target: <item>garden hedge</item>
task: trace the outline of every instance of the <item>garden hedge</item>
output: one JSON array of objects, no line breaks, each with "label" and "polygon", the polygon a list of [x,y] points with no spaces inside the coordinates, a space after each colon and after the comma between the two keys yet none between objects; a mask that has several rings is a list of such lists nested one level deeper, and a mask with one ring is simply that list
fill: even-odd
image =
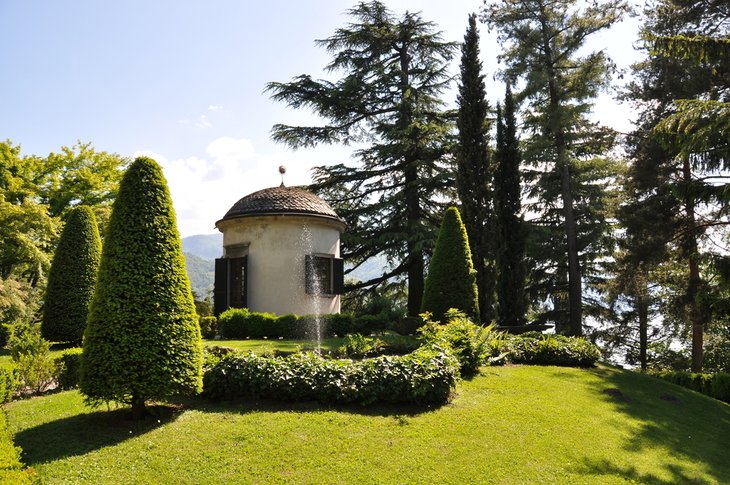
[{"label": "garden hedge", "polygon": [[88,404],[95,405],[112,401],[132,404],[133,414],[139,416],[144,412],[145,400],[166,398],[176,395],[197,393],[202,387],[202,346],[199,326],[169,190],[160,166],[150,158],[137,158],[128,169],[121,182],[118,196],[113,206],[101,259],[96,290],[90,309],[83,347],[80,388]]},{"label": "garden hedge", "polygon": [[41,329],[42,337],[50,341],[80,343],[86,326],[89,305],[93,296],[101,252],[101,241],[94,213],[89,207],[78,206],[71,209],[62,233],[50,268],[44,302]]},{"label": "garden hedge", "polygon": [[56,366],[58,370],[58,384],[60,389],[69,389],[76,388],[79,384],[81,364],[82,349],[78,348],[74,348],[65,351],[61,356],[56,359]]},{"label": "garden hedge", "polygon": [[458,361],[447,351],[433,347],[422,347],[412,353],[402,356],[385,356],[359,361],[325,359],[313,353],[294,354],[286,357],[265,357],[252,354],[243,355],[239,354],[227,355],[207,368],[204,375],[204,395],[212,399],[228,399],[244,397],[282,400],[287,401],[318,401],[323,404],[376,403],[442,404],[448,401],[459,375]]},{"label": "garden hedge", "polygon": [[[241,309],[231,308],[222,313],[218,319],[222,337],[229,339],[258,338],[316,339],[314,316],[310,315],[300,316],[291,314],[279,316],[269,313],[263,313],[251,312],[247,309]],[[384,330],[390,327],[391,322],[378,316],[367,315],[356,317],[350,314],[330,314],[320,315],[321,321],[321,333],[323,337],[330,337],[334,335],[342,336],[355,333],[366,334]]]},{"label": "garden hedge", "polygon": [[720,373],[695,373],[680,371],[659,371],[651,374],[655,376],[668,381],[701,393],[719,400],[730,403],[730,373],[718,372]]},{"label": "garden hedge", "polygon": [[20,460],[21,449],[14,445],[11,432],[8,427],[7,418],[5,412],[0,409],[0,483],[7,484],[39,484],[42,482],[33,469],[24,467]]}]

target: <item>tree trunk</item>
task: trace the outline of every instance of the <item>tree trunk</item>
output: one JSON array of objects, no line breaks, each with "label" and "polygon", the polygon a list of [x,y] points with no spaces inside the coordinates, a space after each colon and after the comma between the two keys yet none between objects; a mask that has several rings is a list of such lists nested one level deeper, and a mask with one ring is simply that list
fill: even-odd
[{"label": "tree trunk", "polygon": [[569,318],[570,326],[569,335],[578,336],[583,335],[582,322],[582,284],[577,239],[577,224],[574,213],[571,186],[571,178],[567,156],[564,144],[558,147],[558,159],[561,164],[561,191],[563,207],[565,231],[567,244],[568,266],[569,306]]},{"label": "tree trunk", "polygon": [[131,415],[132,419],[136,420],[140,420],[144,418],[147,414],[147,410],[145,404],[145,400],[135,391],[132,396],[131,405]]},{"label": "tree trunk", "polygon": [[[409,146],[405,153],[404,168],[404,193],[406,205],[407,251],[408,270],[408,316],[417,316],[421,311],[421,305],[424,286],[424,265],[423,250],[419,241],[414,240],[414,236],[420,232],[421,218],[421,212],[418,188],[418,146],[419,142],[417,133],[415,139],[406,141]],[[408,50],[409,45],[408,41],[404,41],[399,51],[400,59],[400,89],[401,101],[399,125],[404,132],[409,129],[413,121],[413,107],[409,97],[416,95],[410,92],[410,56]]]},{"label": "tree trunk", "polygon": [[418,242],[412,239],[412,235],[417,234],[421,218],[418,191],[416,184],[417,174],[416,168],[413,162],[406,167],[405,174],[405,194],[407,210],[407,225],[408,229],[407,256],[409,261],[408,266],[408,316],[416,316],[420,314],[421,310],[422,297],[424,289],[424,270],[423,251],[418,246]]},{"label": "tree trunk", "polygon": [[689,158],[685,156],[683,162],[683,181],[685,188],[685,207],[687,219],[686,221],[685,246],[688,258],[689,279],[687,289],[686,298],[692,334],[691,372],[701,372],[703,360],[704,319],[702,310],[699,305],[698,295],[701,284],[701,280],[699,272],[697,235],[696,234],[695,201],[692,189],[692,176]]},{"label": "tree trunk", "polygon": [[577,238],[577,222],[575,218],[573,205],[572,184],[565,129],[562,122],[564,108],[561,104],[559,93],[557,76],[553,67],[554,63],[547,23],[547,14],[542,6],[541,21],[542,39],[546,62],[545,66],[548,79],[549,103],[548,130],[552,133],[557,156],[556,165],[560,171],[561,191],[568,260],[569,312],[569,335],[578,336],[583,335],[582,324],[582,285]]},{"label": "tree trunk", "polygon": [[[643,372],[647,369],[648,326],[648,295],[647,282],[643,275],[639,275],[635,278],[636,290],[636,302],[639,324],[639,342],[640,346],[639,353],[640,367]],[[641,273],[641,268],[638,269]]]}]

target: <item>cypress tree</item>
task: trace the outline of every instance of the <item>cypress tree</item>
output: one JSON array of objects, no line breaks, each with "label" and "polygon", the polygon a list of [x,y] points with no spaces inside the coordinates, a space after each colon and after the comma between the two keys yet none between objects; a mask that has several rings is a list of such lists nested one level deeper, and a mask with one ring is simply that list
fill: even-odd
[{"label": "cypress tree", "polygon": [[515,107],[511,91],[508,85],[505,98],[504,117],[498,105],[496,168],[494,178],[494,202],[497,233],[497,249],[496,253],[497,271],[497,295],[498,301],[497,321],[501,326],[525,324],[526,303],[525,286],[526,273],[525,254],[525,235],[524,222],[521,217],[520,164],[520,155],[516,130]]},{"label": "cypress tree", "polygon": [[451,308],[455,308],[464,312],[474,321],[479,321],[478,294],[476,282],[476,272],[473,266],[471,252],[469,246],[467,233],[459,212],[456,207],[450,207],[445,212],[426,280],[423,300],[422,311],[431,313],[436,320],[441,320],[446,312]]},{"label": "cypress tree", "polygon": [[118,196],[113,207],[101,260],[96,291],[90,308],[87,328],[84,337],[80,386],[88,405],[111,401],[131,404],[134,417],[143,417],[145,410],[145,401],[196,392],[202,388],[202,347],[190,283],[188,279],[174,212],[167,184],[158,163],[148,158],[137,158],[122,179]]},{"label": "cypress tree", "polygon": [[489,106],[486,100],[484,77],[481,73],[482,64],[479,58],[479,36],[476,24],[476,15],[471,14],[461,50],[460,82],[457,100],[458,108],[458,133],[456,185],[463,213],[464,224],[468,234],[477,276],[480,315],[485,322],[494,319],[495,263],[493,236],[492,179],[491,158],[488,145],[490,125],[487,117]]},{"label": "cypress tree", "polygon": [[93,295],[101,252],[101,242],[94,212],[87,206],[78,206],[71,209],[57,247],[49,273],[44,303],[43,318],[41,324],[42,337],[51,341],[80,343],[86,326],[88,308]]}]

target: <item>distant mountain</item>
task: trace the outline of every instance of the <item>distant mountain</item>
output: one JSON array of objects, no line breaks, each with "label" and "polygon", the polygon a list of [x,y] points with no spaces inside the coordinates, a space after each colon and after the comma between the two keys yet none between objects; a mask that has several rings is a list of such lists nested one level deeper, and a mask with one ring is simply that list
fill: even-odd
[{"label": "distant mountain", "polygon": [[[223,239],[222,234],[210,234],[206,235],[194,235],[182,239],[183,250],[185,254],[187,271],[194,290],[198,296],[203,297],[213,290],[214,278],[214,260],[222,256],[223,248]],[[366,281],[382,275],[388,265],[385,255],[377,255],[346,276],[347,279],[353,279],[361,281]]]},{"label": "distant mountain", "polygon": [[346,279],[352,279],[360,281],[366,281],[380,276],[388,269],[388,264],[385,255],[380,254],[370,259],[361,265],[357,269],[346,275]]},{"label": "distant mountain", "polygon": [[218,234],[196,235],[183,238],[182,241],[183,251],[207,260],[213,260],[222,256],[223,250],[223,235],[219,233]]},{"label": "distant mountain", "polygon": [[191,253],[184,253],[186,261],[186,267],[189,279],[190,279],[192,288],[198,298],[204,298],[213,290],[214,278],[214,261],[211,259],[205,259]]}]

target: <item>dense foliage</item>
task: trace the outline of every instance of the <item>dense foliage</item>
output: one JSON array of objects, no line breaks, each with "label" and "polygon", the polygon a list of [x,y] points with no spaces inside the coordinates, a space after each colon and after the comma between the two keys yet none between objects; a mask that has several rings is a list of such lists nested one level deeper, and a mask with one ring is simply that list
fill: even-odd
[{"label": "dense foliage", "polygon": [[[644,368],[660,367],[673,361],[678,370],[684,369],[683,359],[672,358],[678,349],[691,348],[691,368],[696,371],[703,367],[704,348],[712,348],[711,361],[723,350],[723,330],[728,312],[728,286],[722,270],[727,241],[727,185],[725,178],[728,167],[728,102],[730,98],[727,75],[730,70],[730,56],[711,49],[700,53],[710,34],[718,39],[724,38],[727,50],[729,30],[726,2],[674,0],[660,0],[644,7],[640,36],[646,41],[640,47],[645,57],[633,67],[633,80],[624,94],[636,107],[638,116],[635,129],[625,142],[631,161],[624,185],[624,203],[619,212],[619,222],[625,230],[621,253],[617,255],[612,300],[615,313],[601,331],[601,342],[621,354],[626,361],[639,364]],[[704,343],[706,329],[710,340]]]},{"label": "dense foliage", "polygon": [[502,339],[493,332],[493,327],[480,327],[467,318],[465,314],[457,310],[451,309],[444,316],[445,324],[440,324],[426,320],[424,326],[419,329],[419,333],[425,344],[442,346],[450,349],[458,360],[462,377],[476,374],[481,366],[487,364],[492,356],[493,343]]},{"label": "dense foliage", "polygon": [[558,335],[540,334],[534,335],[525,334],[505,339],[504,349],[510,362],[517,364],[544,365],[579,367],[593,367],[601,355],[596,345],[583,338]]},{"label": "dense foliage", "polygon": [[199,316],[199,324],[202,338],[210,339],[216,336],[218,332],[218,319],[214,316]]},{"label": "dense foliage", "polygon": [[26,394],[40,393],[49,390],[55,382],[57,374],[57,365],[50,352],[51,343],[41,337],[41,330],[38,324],[17,323],[13,326],[7,345],[13,364],[13,371],[16,375],[19,383],[18,390]]},{"label": "dense foliage", "polygon": [[392,264],[380,277],[350,285],[350,290],[376,286],[394,277],[408,277],[408,314],[415,317],[420,311],[423,289],[425,256],[433,246],[438,218],[443,206],[435,197],[451,188],[449,118],[440,95],[449,85],[448,64],[456,44],[443,41],[435,25],[422,19],[419,13],[407,12],[398,18],[380,1],[360,2],[347,12],[353,20],[328,38],[316,42],[334,56],[326,71],[342,75],[337,80],[316,80],[307,74],[298,76],[288,83],[271,82],[267,87],[274,100],[283,102],[293,108],[308,108],[327,122],[320,126],[290,126],[278,124],[273,127],[273,139],[295,148],[337,143],[346,144],[365,142],[366,146],[356,151],[357,164],[319,167],[314,170],[314,190],[320,193],[347,222],[348,229],[342,236],[342,255],[355,268],[376,255],[384,253]]},{"label": "dense foliage", "polygon": [[530,208],[535,215],[534,247],[541,250],[536,256],[534,302],[551,300],[553,304],[543,319],[555,322],[558,331],[574,335],[583,335],[584,281],[603,273],[600,266],[612,249],[603,239],[609,228],[604,189],[613,173],[605,170],[605,153],[609,151],[613,142],[611,133],[588,120],[592,101],[609,82],[612,65],[604,51],[584,52],[588,37],[613,25],[629,7],[621,0],[594,2],[584,6],[572,0],[506,0],[486,3],[481,19],[498,32],[498,38],[504,49],[501,57],[505,63],[504,78],[510,82],[524,81],[524,86],[517,99],[530,104],[523,118],[524,129],[532,135],[525,141],[524,159],[531,165],[529,198],[534,201]]},{"label": "dense foliage", "polygon": [[93,295],[101,252],[101,241],[93,211],[89,207],[77,206],[70,211],[56,250],[50,270],[43,308],[43,316],[41,331],[44,338],[51,341],[80,343],[86,326],[88,307]]},{"label": "dense foliage", "polygon": [[521,325],[526,322],[527,301],[525,288],[527,283],[525,250],[526,246],[526,229],[522,212],[520,178],[520,156],[514,98],[508,86],[505,97],[504,109],[498,105],[494,184],[494,202],[496,237],[496,265],[497,323],[502,326]]},{"label": "dense foliage", "polygon": [[72,207],[81,204],[92,208],[103,232],[122,172],[127,160],[115,154],[95,151],[90,144],[79,143],[72,147],[62,147],[59,153],[52,153],[45,157],[22,155],[20,147],[9,140],[0,143],[0,254],[0,323],[30,323],[38,319],[51,260],[62,222]]},{"label": "dense foliage", "polygon": [[491,124],[482,69],[482,63],[479,57],[479,35],[476,24],[476,15],[471,13],[461,50],[460,74],[457,99],[458,111],[457,125],[458,131],[458,143],[456,147],[456,186],[475,267],[479,301],[479,315],[483,321],[488,322],[494,320],[495,266],[495,242],[494,234],[495,222],[492,191],[493,163],[492,151],[489,145]]},{"label": "dense foliage", "polygon": [[675,371],[658,371],[650,374],[673,383],[693,390],[725,402],[730,403],[730,373],[698,373]]},{"label": "dense foliage", "polygon": [[468,237],[458,209],[450,206],[445,212],[433,256],[429,265],[422,306],[422,311],[430,313],[436,320],[442,320],[449,309],[454,308],[463,312],[474,321],[479,321],[478,292],[476,282],[476,272],[473,267]]},{"label": "dense foliage", "polygon": [[78,348],[74,348],[65,351],[61,356],[56,359],[57,379],[58,387],[61,389],[71,389],[77,387],[79,384],[81,368],[82,349]]},{"label": "dense foliage", "polygon": [[296,401],[314,400],[325,404],[354,403],[367,404],[376,403],[443,404],[447,402],[458,378],[459,362],[449,353],[437,348],[423,347],[405,356],[384,356],[360,361],[324,359],[313,353],[297,354],[286,357],[262,357],[254,354],[226,356],[206,369],[204,380],[204,395],[214,399],[246,397]]},{"label": "dense foliage", "polygon": [[113,401],[132,404],[134,414],[144,414],[145,400],[164,399],[174,395],[196,393],[201,387],[202,344],[189,281],[187,275],[175,215],[166,181],[158,164],[149,158],[138,158],[129,168],[121,183],[118,197],[115,201],[102,254],[96,290],[90,309],[88,323],[84,338],[80,387],[90,405]]},{"label": "dense foliage", "polygon": [[0,405],[10,401],[18,390],[20,384],[18,380],[17,372],[3,368],[0,368]]}]

